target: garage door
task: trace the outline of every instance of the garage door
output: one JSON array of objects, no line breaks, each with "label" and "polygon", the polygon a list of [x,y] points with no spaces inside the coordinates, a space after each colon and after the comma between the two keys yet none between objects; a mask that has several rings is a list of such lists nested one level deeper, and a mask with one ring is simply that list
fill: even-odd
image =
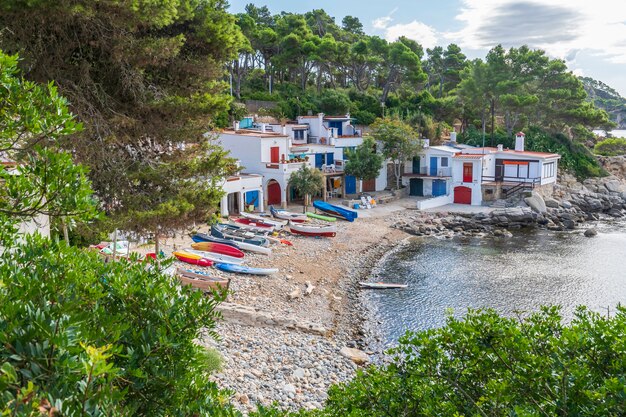
[{"label": "garage door", "polygon": [[446,181],[444,180],[434,180],[432,183],[432,196],[436,197],[446,195]]},{"label": "garage door", "polygon": [[472,195],[471,188],[462,186],[458,186],[460,187],[455,187],[454,192],[454,203],[461,204],[471,204],[471,199]]}]

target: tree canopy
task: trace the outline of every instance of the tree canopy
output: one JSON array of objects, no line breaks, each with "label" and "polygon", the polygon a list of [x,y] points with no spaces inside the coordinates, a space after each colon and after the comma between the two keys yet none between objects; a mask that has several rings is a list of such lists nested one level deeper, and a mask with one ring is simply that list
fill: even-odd
[{"label": "tree canopy", "polygon": [[215,182],[229,173],[229,163],[223,152],[203,136],[230,107],[226,84],[221,81],[224,62],[232,58],[245,40],[223,0],[110,1],[98,2],[83,0],[71,2],[11,0],[0,4],[0,24],[3,28],[0,47],[10,52],[19,51],[24,75],[29,80],[44,83],[54,80],[59,92],[69,100],[69,106],[85,129],[66,137],[60,145],[89,169],[88,175],[112,226],[142,232],[164,233],[188,224],[191,218],[200,220],[211,213],[219,200],[219,193],[215,191]]},{"label": "tree canopy", "polygon": [[291,175],[289,184],[298,192],[304,196],[304,212],[307,209],[311,196],[321,191],[324,186],[325,177],[323,175],[319,170],[309,167],[305,162],[299,169]]},{"label": "tree canopy", "polygon": [[361,180],[369,180],[378,177],[383,163],[383,157],[377,150],[377,145],[374,139],[368,136],[364,138],[362,143],[353,150],[349,150],[347,153],[347,160],[345,164],[345,172],[347,175],[351,175]]}]

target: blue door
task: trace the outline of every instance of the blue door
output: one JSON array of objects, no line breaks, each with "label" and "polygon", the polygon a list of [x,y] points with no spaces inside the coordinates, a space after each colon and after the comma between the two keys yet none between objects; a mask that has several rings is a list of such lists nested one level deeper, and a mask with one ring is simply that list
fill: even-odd
[{"label": "blue door", "polygon": [[327,153],[326,156],[326,164],[329,165],[334,164],[334,153]]},{"label": "blue door", "polygon": [[423,180],[419,178],[411,178],[410,181],[410,195],[413,196],[423,196]]},{"label": "blue door", "polygon": [[246,192],[245,196],[246,206],[248,206],[253,205],[255,208],[259,206],[259,194],[258,190],[254,190],[256,191],[252,191]]},{"label": "blue door", "polygon": [[346,194],[356,194],[356,179],[354,176],[346,175],[345,178],[345,182]]},{"label": "blue door", "polygon": [[438,196],[442,196],[446,194],[446,181],[444,180],[434,180],[432,186],[432,195],[436,197]]},{"label": "blue door", "polygon": [[437,164],[437,157],[431,157],[430,160],[430,176],[437,176],[438,167]]},{"label": "blue door", "polygon": [[315,167],[319,169],[321,169],[321,168],[324,163],[324,154],[315,154]]},{"label": "blue door", "polygon": [[337,133],[338,135],[342,135],[342,122],[340,121],[333,121],[329,122],[329,128],[335,128],[337,129]]}]

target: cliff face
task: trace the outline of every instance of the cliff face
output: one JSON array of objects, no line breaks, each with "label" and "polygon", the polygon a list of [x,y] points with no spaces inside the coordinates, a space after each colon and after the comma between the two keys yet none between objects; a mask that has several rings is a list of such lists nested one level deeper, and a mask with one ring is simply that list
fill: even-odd
[{"label": "cliff face", "polygon": [[581,77],[580,80],[582,81],[589,98],[597,107],[606,110],[612,121],[617,124],[617,129],[626,129],[626,99],[621,96],[617,91],[600,81],[598,81],[588,77]]}]

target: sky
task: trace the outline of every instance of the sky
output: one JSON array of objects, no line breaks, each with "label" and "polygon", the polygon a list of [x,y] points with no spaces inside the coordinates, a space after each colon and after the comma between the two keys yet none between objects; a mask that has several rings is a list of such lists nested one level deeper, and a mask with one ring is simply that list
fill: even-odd
[{"label": "sky", "polygon": [[322,8],[340,24],[344,16],[351,15],[359,18],[368,34],[380,36],[392,41],[402,35],[415,40],[427,48],[457,43],[469,58],[484,57],[488,50],[498,44],[508,47],[516,47],[526,44],[532,47],[544,49],[551,57],[564,59],[572,71],[578,75],[593,77],[616,89],[622,96],[626,97],[626,0],[389,0],[385,1],[349,0],[230,0],[230,11],[234,13],[243,12],[246,4],[251,2],[259,6],[267,5],[273,13],[285,11],[302,13],[314,9]]}]

